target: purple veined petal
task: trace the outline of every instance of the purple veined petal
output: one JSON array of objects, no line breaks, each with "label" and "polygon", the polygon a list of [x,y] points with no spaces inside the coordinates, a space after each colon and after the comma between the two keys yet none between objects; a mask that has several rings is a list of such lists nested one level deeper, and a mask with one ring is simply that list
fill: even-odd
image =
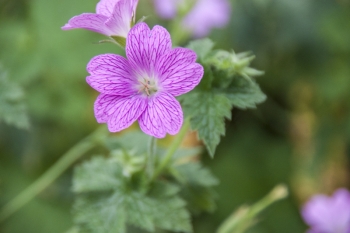
[{"label": "purple veined petal", "polygon": [[136,95],[130,97],[111,95],[104,94],[100,94],[96,100],[94,106],[94,112],[98,123],[104,123],[108,122],[108,126],[111,132],[116,132],[126,128],[132,124],[140,115],[144,110],[147,104],[147,99],[140,96]]},{"label": "purple veined petal", "polygon": [[[113,111],[113,114],[109,116],[107,123],[110,132],[117,132],[122,130],[128,127],[139,118],[142,113],[143,113],[147,106],[148,98],[142,95],[133,95],[128,97],[124,96],[115,96],[116,98],[113,103],[114,107],[110,109],[108,113]],[[97,108],[99,107],[94,107]]]},{"label": "purple veined petal", "polygon": [[195,62],[197,57],[195,52],[189,49],[183,48],[175,48],[170,52],[166,54],[162,57],[157,65],[157,69],[156,70],[160,80],[163,89],[173,95],[176,96],[186,93],[192,90],[194,87],[198,85],[204,73],[203,67],[199,64]]},{"label": "purple veined petal", "polygon": [[155,65],[159,60],[162,55],[170,51],[172,46],[169,32],[164,28],[157,25],[151,30],[146,23],[139,23],[134,26],[130,31],[127,38],[126,49],[126,54],[128,59],[134,70],[135,70],[142,74],[146,73],[151,76],[154,72]]},{"label": "purple veined petal", "polygon": [[119,0],[115,5],[112,12],[110,17],[106,24],[110,29],[110,30],[114,32],[114,35],[122,36],[126,38],[131,28],[131,23],[134,17],[134,16],[138,2],[138,0]]},{"label": "purple veined petal", "polygon": [[189,30],[196,37],[203,37],[210,33],[211,28],[220,28],[225,26],[229,21],[231,12],[231,8],[230,4],[228,0],[198,0],[193,8],[184,19],[183,26]]},{"label": "purple veined petal", "polygon": [[69,21],[66,25],[62,27],[62,31],[63,30],[80,29],[78,28],[90,30],[95,32],[107,35],[111,35],[114,33],[110,31],[110,30],[105,24],[105,22],[109,19],[105,16],[92,13],[83,13],[83,14],[76,16],[75,16],[69,20]]},{"label": "purple veined petal", "polygon": [[104,94],[100,94],[97,98],[94,104],[94,114],[96,119],[98,123],[106,123],[110,117],[115,111],[116,110],[115,108],[117,101],[122,97],[120,96],[110,95]]},{"label": "purple veined petal", "polygon": [[108,17],[110,17],[112,14],[113,10],[115,6],[120,0],[101,0],[97,3],[96,8],[96,13],[99,14],[104,15]]},{"label": "purple veined petal", "polygon": [[105,54],[103,55],[99,55],[91,59],[87,66],[87,70],[91,75],[86,78],[87,83],[93,88],[98,91],[105,94],[126,96],[131,95],[138,92],[133,88],[136,81],[133,77],[129,63],[125,58],[119,55],[111,54]]},{"label": "purple veined petal", "polygon": [[140,128],[144,132],[152,136],[159,138],[165,137],[167,133],[174,135],[178,133],[183,123],[183,113],[181,107],[179,103],[171,94],[164,92],[157,94],[150,98],[146,109],[139,119]]},{"label": "purple veined petal", "polygon": [[181,2],[181,0],[154,0],[155,7],[157,14],[161,17],[166,19],[170,19],[174,18],[177,14],[178,9],[177,11],[178,6]]}]

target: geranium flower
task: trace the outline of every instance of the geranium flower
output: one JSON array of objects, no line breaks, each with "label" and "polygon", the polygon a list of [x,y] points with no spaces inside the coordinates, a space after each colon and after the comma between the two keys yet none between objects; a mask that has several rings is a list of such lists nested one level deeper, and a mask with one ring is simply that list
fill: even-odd
[{"label": "geranium flower", "polygon": [[134,122],[138,120],[141,130],[150,135],[158,138],[162,138],[168,133],[173,135],[178,133],[183,123],[183,113],[180,104],[174,97],[186,93],[194,88],[200,81],[203,75],[203,67],[199,64],[195,63],[196,59],[196,54],[191,50],[184,48],[178,48],[172,49],[172,45],[170,36],[167,30],[160,26],[155,26],[152,30],[144,23],[139,23],[132,28],[127,37],[126,46],[126,53],[127,59],[119,55],[111,54],[106,54],[97,56],[92,59],[87,66],[87,71],[91,74],[87,78],[87,83],[96,90],[101,92],[94,104],[94,111],[96,119],[100,123],[107,123],[108,129],[112,132],[120,131],[128,127]]},{"label": "geranium flower", "polygon": [[[196,37],[201,37],[205,36],[210,33],[211,28],[220,28],[225,26],[229,21],[231,12],[231,8],[230,4],[228,0],[198,0],[190,11],[185,17],[183,21],[183,27],[187,29],[187,31],[192,33]],[[178,9],[182,5],[186,4],[190,0],[154,0],[156,10],[160,17],[162,17],[166,19],[170,19],[176,16]]]},{"label": "geranium flower", "polygon": [[96,7],[96,13],[84,13],[80,15],[74,17],[70,19],[68,23],[61,28],[64,30],[78,29],[79,28],[90,30],[108,36],[117,36],[126,38],[127,35],[131,28],[131,27],[135,20],[135,13],[138,2],[138,0],[100,0]]},{"label": "geranium flower", "polygon": [[339,189],[330,197],[323,195],[317,195],[311,198],[305,205],[302,210],[302,215],[305,221],[311,228],[307,233],[350,233],[350,192],[345,189]]}]

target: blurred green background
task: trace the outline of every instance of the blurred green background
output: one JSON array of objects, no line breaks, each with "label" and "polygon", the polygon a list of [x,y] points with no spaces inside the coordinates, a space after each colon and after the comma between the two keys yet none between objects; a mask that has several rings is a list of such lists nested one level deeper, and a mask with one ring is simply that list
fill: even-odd
[{"label": "blurred green background", "polygon": [[[203,214],[193,219],[196,233],[211,233],[235,209],[242,204],[255,202],[277,184],[282,182],[288,184],[292,192],[288,199],[273,205],[260,218],[261,222],[249,232],[254,233],[293,233],[304,232],[306,228],[300,217],[299,212],[302,203],[314,193],[332,193],[337,187],[349,187],[350,150],[350,0],[232,0],[232,18],[227,28],[213,31],[210,36],[216,43],[217,48],[233,49],[237,52],[252,51],[258,56],[252,66],[267,72],[258,81],[269,99],[255,110],[243,111],[233,109],[233,120],[227,123],[227,132],[218,148],[214,160],[206,155],[202,156],[204,163],[209,166],[221,181],[217,189],[219,198],[217,211],[212,214]],[[65,32],[60,29],[72,16],[85,12],[94,12],[96,0],[62,0],[58,1],[38,0],[0,0],[0,64],[7,73],[9,80],[21,86],[25,94],[24,98],[31,126],[25,130],[0,122],[0,206],[2,206],[37,178],[61,157],[63,153],[97,127],[93,114],[93,102],[98,94],[85,83],[87,63],[93,56],[104,53],[122,53],[115,45],[95,43],[105,37],[88,31],[78,30]],[[0,233],[63,233],[72,226],[71,209],[73,195],[70,190],[72,168],[26,206],[0,225]],[[158,20],[149,1],[141,0],[137,18],[146,15],[153,15],[147,21],[150,25],[157,23],[166,26],[167,22]]]}]

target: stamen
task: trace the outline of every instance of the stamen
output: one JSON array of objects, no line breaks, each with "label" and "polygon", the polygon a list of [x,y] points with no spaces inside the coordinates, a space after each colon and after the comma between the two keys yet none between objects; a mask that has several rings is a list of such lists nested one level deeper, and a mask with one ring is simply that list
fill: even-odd
[{"label": "stamen", "polygon": [[138,92],[140,93],[141,92],[145,93],[148,97],[149,96],[154,93],[158,91],[157,90],[156,83],[152,80],[148,80],[150,79],[143,78],[143,80],[139,80],[139,82],[141,85],[141,86]]}]

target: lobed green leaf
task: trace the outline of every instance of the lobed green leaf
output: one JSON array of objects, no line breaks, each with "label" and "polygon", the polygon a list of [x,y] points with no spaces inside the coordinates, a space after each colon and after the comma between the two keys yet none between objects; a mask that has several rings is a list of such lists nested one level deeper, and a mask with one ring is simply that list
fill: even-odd
[{"label": "lobed green leaf", "polygon": [[199,138],[202,139],[211,157],[214,156],[215,150],[220,141],[220,137],[225,134],[225,118],[230,119],[232,106],[242,109],[255,108],[257,104],[262,103],[267,98],[261,90],[254,78],[265,73],[250,67],[251,62],[256,58],[251,52],[236,53],[233,51],[229,52],[221,50],[213,50],[214,43],[210,39],[206,39],[196,40],[189,43],[188,47],[196,52],[198,56],[198,62],[201,63],[204,69],[204,75],[199,85],[191,92],[178,98],[182,102],[185,113],[191,117],[191,126],[193,130],[197,130]]},{"label": "lobed green leaf", "polygon": [[170,183],[156,182],[146,190],[135,186],[132,179],[123,175],[123,169],[118,163],[115,157],[109,158],[97,157],[77,168],[75,174],[73,188],[79,195],[74,206],[75,223],[81,232],[102,233],[108,232],[125,233],[127,224],[133,225],[153,233],[157,228],[179,232],[192,232],[189,212],[186,208],[186,202],[179,195],[179,187]]},{"label": "lobed green leaf", "polygon": [[203,141],[206,146],[211,157],[213,157],[215,152],[216,147],[220,141],[220,136],[225,135],[225,118],[231,119],[231,108],[232,106],[230,101],[225,94],[208,92],[201,92],[192,92],[182,96],[181,98],[183,105],[184,110],[186,114],[191,116],[191,126],[193,130],[197,130],[198,132],[199,139],[203,140]]},{"label": "lobed green leaf", "polygon": [[122,174],[121,169],[118,169],[119,166],[115,160],[108,160],[100,156],[98,157],[94,157],[91,161],[85,162],[81,165],[75,168],[73,182],[73,191],[77,193],[89,192],[98,191],[109,191],[121,186]]}]

